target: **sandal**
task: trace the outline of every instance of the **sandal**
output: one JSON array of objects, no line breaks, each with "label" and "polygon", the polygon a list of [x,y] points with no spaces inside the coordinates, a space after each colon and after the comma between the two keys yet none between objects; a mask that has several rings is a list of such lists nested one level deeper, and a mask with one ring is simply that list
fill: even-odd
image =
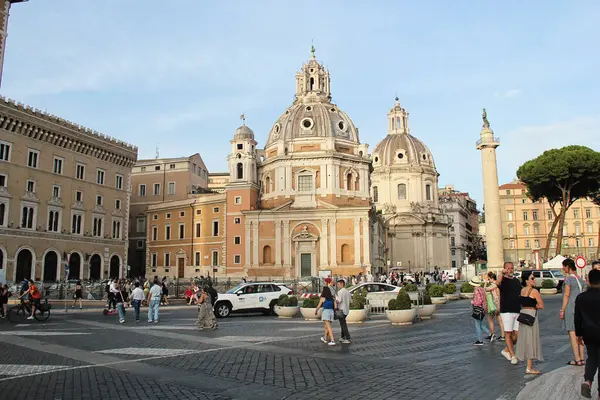
[{"label": "sandal", "polygon": [[526,369],[526,374],[531,375],[537,375],[541,374],[541,372],[537,370],[533,369],[532,370],[528,369]]},{"label": "sandal", "polygon": [[577,361],[577,366],[585,366],[585,362],[583,361]]},{"label": "sandal", "polygon": [[567,365],[572,366],[578,366],[580,361],[574,360],[570,360],[572,361],[567,362]]}]

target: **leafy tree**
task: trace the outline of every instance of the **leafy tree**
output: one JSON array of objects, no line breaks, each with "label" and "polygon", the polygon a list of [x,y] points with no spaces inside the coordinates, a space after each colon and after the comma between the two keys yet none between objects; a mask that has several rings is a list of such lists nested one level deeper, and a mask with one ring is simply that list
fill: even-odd
[{"label": "leafy tree", "polygon": [[[555,216],[552,227],[548,235],[546,249],[546,257],[548,256],[550,243],[556,228],[558,228],[556,247],[556,255],[561,253],[564,220],[567,212],[571,205],[579,199],[593,196],[596,192],[600,191],[600,153],[584,146],[578,146],[574,145],[561,148],[548,150],[536,158],[526,162],[517,170],[517,176],[527,187],[529,197],[535,202],[546,198]],[[555,206],[559,206],[558,213]]]}]

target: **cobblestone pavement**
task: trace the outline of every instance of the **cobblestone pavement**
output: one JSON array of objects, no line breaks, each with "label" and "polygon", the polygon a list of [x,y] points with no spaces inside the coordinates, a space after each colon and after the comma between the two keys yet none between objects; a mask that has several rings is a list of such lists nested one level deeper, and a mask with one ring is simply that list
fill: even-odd
[{"label": "cobblestone pavement", "polygon": [[[328,347],[319,341],[322,331],[321,323],[304,321],[300,319],[284,320],[261,316],[238,316],[219,321],[219,330],[201,333],[194,329],[195,308],[177,309],[161,308],[160,324],[134,323],[130,312],[126,324],[119,324],[116,316],[102,316],[100,312],[56,314],[46,323],[14,325],[5,320],[0,321],[0,399],[24,399],[233,399],[514,399],[529,380],[524,375],[524,365],[512,366],[500,354],[502,343],[487,344],[482,347],[473,347],[474,328],[468,300],[461,300],[438,307],[437,315],[431,320],[404,327],[391,326],[384,318],[375,316],[361,326],[351,325],[353,344]],[[546,298],[546,309],[539,315],[546,361],[538,366],[545,372],[561,367],[571,358],[569,345],[558,318],[560,296]]]}]

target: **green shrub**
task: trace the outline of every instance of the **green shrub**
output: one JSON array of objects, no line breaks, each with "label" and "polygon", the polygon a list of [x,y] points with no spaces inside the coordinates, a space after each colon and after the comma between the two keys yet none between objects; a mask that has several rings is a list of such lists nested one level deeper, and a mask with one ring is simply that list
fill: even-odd
[{"label": "green shrub", "polygon": [[361,289],[363,290],[357,290],[353,292],[350,304],[350,310],[359,310],[364,309],[367,301],[367,293],[368,293],[366,289]]},{"label": "green shrub", "polygon": [[320,297],[317,295],[312,295],[308,298],[305,298],[302,303],[302,308],[316,308],[320,300]]},{"label": "green shrub", "polygon": [[389,301],[388,306],[388,310],[410,310],[412,303],[408,294],[405,290],[400,290],[396,298]]},{"label": "green shrub", "polygon": [[547,289],[551,289],[556,288],[557,285],[556,284],[553,280],[549,279],[547,279],[542,282],[542,288]]},{"label": "green shrub", "polygon": [[418,290],[418,289],[417,285],[413,283],[410,283],[406,285],[404,289],[408,292],[417,292]]},{"label": "green shrub", "polygon": [[423,298],[423,304],[426,305],[431,305],[432,303],[432,301],[430,295],[426,292],[425,291]]},{"label": "green shrub", "polygon": [[283,294],[279,297],[277,305],[281,307],[296,306],[298,305],[298,299],[294,296],[290,296]]},{"label": "green shrub", "polygon": [[444,292],[444,288],[442,286],[435,284],[429,288],[428,294],[432,297],[443,297]]},{"label": "green shrub", "polygon": [[455,284],[451,283],[447,283],[449,284],[444,285],[444,293],[447,294],[452,294],[456,293],[457,289]]},{"label": "green shrub", "polygon": [[428,283],[427,283],[425,287],[425,292],[427,292],[428,293],[430,288],[432,288],[430,287],[436,284],[434,283],[430,283],[432,282]]},{"label": "green shrub", "polygon": [[463,293],[474,293],[474,289],[475,289],[470,283],[466,282],[464,282],[461,286],[460,290],[462,294]]}]

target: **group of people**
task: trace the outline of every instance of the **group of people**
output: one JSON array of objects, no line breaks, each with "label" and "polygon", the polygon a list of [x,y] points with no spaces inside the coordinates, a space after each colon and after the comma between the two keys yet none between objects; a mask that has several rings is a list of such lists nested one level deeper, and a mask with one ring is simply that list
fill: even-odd
[{"label": "group of people", "polygon": [[[543,361],[538,312],[544,308],[544,302],[540,293],[537,289],[534,275],[530,274],[524,283],[514,275],[514,264],[507,261],[497,277],[491,271],[483,277],[475,276],[469,283],[475,287],[472,303],[472,316],[475,320],[475,328],[476,340],[473,345],[482,346],[485,333],[490,343],[497,339],[507,342],[501,353],[513,366],[522,361],[526,362],[525,374],[538,375],[540,371],[534,368],[533,361]],[[582,395],[591,399],[591,387],[596,371],[600,372],[600,262],[594,262],[586,283],[577,273],[575,262],[571,259],[565,259],[562,264],[565,277],[563,285],[563,297],[561,310],[558,316],[562,321],[563,328],[568,334],[574,358],[566,364],[573,366],[585,366],[584,381],[581,388]],[[496,320],[500,327],[501,336],[497,337],[494,330]],[[585,360],[585,346],[589,358]]]}]

